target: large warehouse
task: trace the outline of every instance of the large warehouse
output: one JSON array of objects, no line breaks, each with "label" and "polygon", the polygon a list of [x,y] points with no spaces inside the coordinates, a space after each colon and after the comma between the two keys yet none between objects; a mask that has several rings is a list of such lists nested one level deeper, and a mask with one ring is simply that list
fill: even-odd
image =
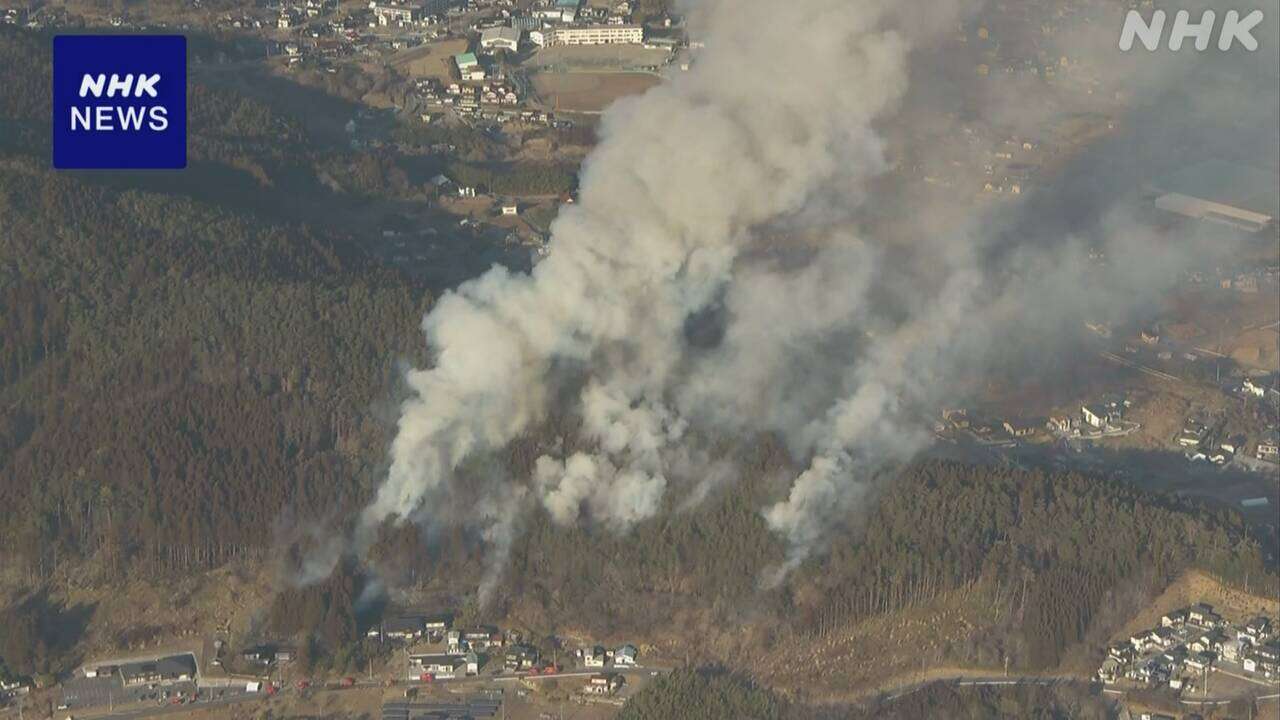
[{"label": "large warehouse", "polygon": [[1273,222],[1280,211],[1280,177],[1277,173],[1221,160],[1209,160],[1182,169],[1151,184],[1157,208],[1189,217],[1221,223],[1251,232],[1258,232]]}]

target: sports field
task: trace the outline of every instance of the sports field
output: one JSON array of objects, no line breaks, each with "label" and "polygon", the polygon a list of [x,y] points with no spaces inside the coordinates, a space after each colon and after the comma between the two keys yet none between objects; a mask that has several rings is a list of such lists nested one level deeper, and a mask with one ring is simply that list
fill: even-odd
[{"label": "sports field", "polygon": [[578,112],[599,112],[619,98],[642,93],[661,82],[659,77],[642,73],[538,73],[532,80],[535,89],[543,103],[548,109]]}]

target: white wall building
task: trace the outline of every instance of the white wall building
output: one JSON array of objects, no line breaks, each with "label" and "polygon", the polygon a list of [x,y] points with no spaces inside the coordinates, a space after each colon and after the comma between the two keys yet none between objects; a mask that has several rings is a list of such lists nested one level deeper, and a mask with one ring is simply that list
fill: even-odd
[{"label": "white wall building", "polygon": [[636,25],[596,25],[592,26],[558,28],[553,31],[551,37],[553,45],[590,45],[613,44],[643,44],[643,27]]},{"label": "white wall building", "polygon": [[501,26],[486,29],[481,33],[480,46],[488,50],[500,49],[514,52],[518,50],[519,41],[522,33],[519,29]]}]

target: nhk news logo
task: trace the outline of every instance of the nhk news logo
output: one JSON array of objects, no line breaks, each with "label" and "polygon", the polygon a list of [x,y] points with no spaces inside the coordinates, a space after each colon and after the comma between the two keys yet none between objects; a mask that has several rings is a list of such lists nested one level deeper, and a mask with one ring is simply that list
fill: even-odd
[{"label": "nhk news logo", "polygon": [[186,167],[186,39],[179,36],[96,35],[63,35],[53,38],[53,165],[60,169],[177,169]]}]

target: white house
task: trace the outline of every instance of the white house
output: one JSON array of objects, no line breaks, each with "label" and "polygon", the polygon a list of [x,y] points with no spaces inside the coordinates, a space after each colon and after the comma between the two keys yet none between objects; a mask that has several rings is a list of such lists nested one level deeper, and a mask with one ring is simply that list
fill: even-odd
[{"label": "white house", "polygon": [[1103,429],[1106,425],[1106,412],[1102,409],[1084,405],[1081,410],[1084,420],[1091,426],[1098,429]]},{"label": "white house", "polygon": [[627,644],[616,649],[614,653],[613,659],[615,667],[635,666],[638,654],[637,650],[633,645]]}]

